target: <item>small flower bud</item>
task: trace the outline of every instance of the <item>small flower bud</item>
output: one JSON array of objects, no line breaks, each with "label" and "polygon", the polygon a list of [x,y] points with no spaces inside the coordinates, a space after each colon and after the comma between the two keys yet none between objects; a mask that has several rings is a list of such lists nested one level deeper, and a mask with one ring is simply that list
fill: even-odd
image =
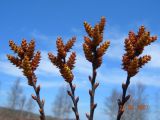
[{"label": "small flower bud", "polygon": [[72,107],[72,109],[75,113],[75,107]]},{"label": "small flower bud", "polygon": [[89,76],[89,81],[92,82],[92,78],[93,77]]},{"label": "small flower bud", "polygon": [[77,104],[79,100],[79,97],[78,96],[75,100]]},{"label": "small flower bud", "polygon": [[40,85],[38,85],[37,89],[36,87],[36,92],[39,93],[40,89]]},{"label": "small flower bud", "polygon": [[86,112],[86,116],[89,120],[90,116],[88,113],[87,114]]},{"label": "small flower bud", "polygon": [[45,100],[46,99],[42,99],[42,104],[44,107]]},{"label": "small flower bud", "polygon": [[125,102],[127,102],[129,100],[130,96],[131,95],[127,95],[125,98]]},{"label": "small flower bud", "polygon": [[93,104],[92,107],[92,109],[95,109],[97,106],[97,104]]},{"label": "small flower bud", "polygon": [[93,93],[90,89],[89,92],[90,96],[93,96]]},{"label": "small flower bud", "polygon": [[122,83],[122,89],[125,89],[126,88],[126,84],[124,83]]},{"label": "small flower bud", "polygon": [[33,94],[31,95],[34,100],[37,100],[37,97]]},{"label": "small flower bud", "polygon": [[43,111],[41,107],[39,110],[40,113],[43,113]]},{"label": "small flower bud", "polygon": [[71,96],[72,96],[72,95],[71,91],[67,90],[68,95]]},{"label": "small flower bud", "polygon": [[96,89],[99,85],[99,83],[97,81],[94,85],[94,89]]},{"label": "small flower bud", "polygon": [[94,69],[94,73],[96,77],[97,73]]}]

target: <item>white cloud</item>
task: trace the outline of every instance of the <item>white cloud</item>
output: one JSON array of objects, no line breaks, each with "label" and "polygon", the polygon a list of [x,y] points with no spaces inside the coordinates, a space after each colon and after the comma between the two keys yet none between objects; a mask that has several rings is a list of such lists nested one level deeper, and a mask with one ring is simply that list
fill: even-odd
[{"label": "white cloud", "polygon": [[114,84],[120,84],[125,81],[126,75],[125,77],[126,74],[122,69],[112,68],[107,70],[110,70],[108,71],[102,70],[97,72],[97,80],[100,81],[101,81],[107,84],[111,83]]},{"label": "white cloud", "polygon": [[107,56],[112,59],[121,60],[122,56],[124,53],[124,41],[125,37],[121,37],[117,39],[111,39],[110,41],[110,45],[107,51],[106,56]]},{"label": "white cloud", "polygon": [[91,74],[92,66],[91,68],[91,63],[87,61],[85,57],[80,54],[75,54],[77,55],[76,58],[75,70],[78,74],[89,75]]},{"label": "white cloud", "polygon": [[160,59],[159,61],[160,57],[160,44],[158,43],[154,43],[150,45],[145,48],[144,53],[143,55],[147,55],[145,54],[150,55],[151,55],[152,59],[151,60],[146,66],[152,68],[160,68]]},{"label": "white cloud", "polygon": [[[127,75],[126,72],[120,69],[110,69],[110,72],[105,73],[104,71],[99,71],[97,76],[97,80],[101,81],[99,82],[104,82],[106,84],[111,84],[109,83],[121,85],[123,81],[124,83],[126,80]],[[139,72],[136,76],[135,76],[131,78],[131,84],[137,84],[135,83],[139,82],[145,85],[150,86],[160,87],[160,76],[158,75],[152,74],[154,75],[148,75],[147,72],[143,71],[144,72],[140,71]]]},{"label": "white cloud", "polygon": [[59,72],[58,68],[57,68],[52,64],[48,58],[48,52],[46,51],[41,51],[41,56],[42,56],[39,66],[37,70],[37,74],[46,75],[46,74],[49,75],[47,74],[54,76],[59,76],[60,75]]},{"label": "white cloud", "polygon": [[45,40],[46,41],[47,40],[48,41],[52,39],[52,36],[48,36],[40,33],[36,30],[34,30],[31,34],[31,36],[35,38],[36,39]]},{"label": "white cloud", "polygon": [[144,75],[146,76],[142,75],[144,76],[139,76],[135,77],[134,81],[133,79],[133,84],[137,83],[138,82],[139,82],[145,85],[150,86],[160,87],[160,76],[156,75],[158,76],[153,75],[153,76]]},{"label": "white cloud", "polygon": [[1,67],[0,72],[2,73],[13,76],[18,77],[23,77],[23,75],[22,71],[13,65],[13,64],[8,61],[9,62],[5,61],[0,61],[0,69]]},{"label": "white cloud", "polygon": [[[41,81],[43,80],[38,80],[37,85],[39,85],[43,88],[48,88],[46,89],[51,88],[58,88],[62,86],[66,86],[66,83],[65,82],[60,80],[59,82],[52,80],[45,80]],[[25,87],[31,87],[27,85],[29,84],[23,83],[20,84]]]},{"label": "white cloud", "polygon": [[73,27],[72,29],[71,27],[71,32],[73,32],[75,34],[82,34],[82,30],[78,28]]}]

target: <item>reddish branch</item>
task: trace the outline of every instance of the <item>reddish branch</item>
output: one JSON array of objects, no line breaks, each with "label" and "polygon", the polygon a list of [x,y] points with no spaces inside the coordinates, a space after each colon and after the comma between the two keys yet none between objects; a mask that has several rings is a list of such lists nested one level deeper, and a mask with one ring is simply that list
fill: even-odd
[{"label": "reddish branch", "polygon": [[51,53],[48,53],[48,54],[50,61],[54,64],[52,65],[58,66],[56,67],[60,69],[59,70],[62,76],[65,80],[70,86],[71,91],[67,91],[69,96],[71,97],[73,104],[73,105],[72,109],[75,115],[76,119],[77,120],[79,120],[78,106],[77,104],[79,100],[79,97],[75,97],[75,90],[76,86],[72,84],[72,83],[74,76],[72,72],[72,70],[74,67],[75,62],[76,54],[75,52],[72,52],[68,60],[66,61],[67,52],[69,52],[69,51],[72,47],[76,39],[74,36],[73,38],[68,41],[64,46],[64,44],[62,40],[62,38],[57,38],[56,45],[57,43],[57,52],[58,50],[57,56],[55,56]]},{"label": "reddish branch", "polygon": [[67,91],[69,96],[71,97],[74,107],[72,107],[72,109],[75,114],[76,118],[76,120],[79,120],[78,105],[77,104],[79,100],[79,97],[75,97],[75,85],[74,85],[71,83],[69,83],[71,91]]},{"label": "reddish branch", "polygon": [[38,50],[35,54],[34,52],[35,48],[35,41],[33,40],[32,39],[30,43],[27,43],[25,39],[23,39],[21,45],[22,46],[18,46],[11,40],[9,41],[9,45],[11,48],[17,55],[16,57],[11,55],[7,55],[8,59],[14,65],[20,69],[24,70],[22,71],[24,75],[28,80],[28,85],[32,86],[34,89],[36,95],[33,95],[32,93],[32,98],[36,101],[39,106],[40,118],[41,120],[45,120],[44,106],[44,102],[43,98],[41,101],[40,97],[40,93],[39,95],[40,89],[40,85],[36,86],[37,78],[34,72],[38,66],[40,61],[40,53]]},{"label": "reddish branch", "polygon": [[130,96],[131,95],[128,95],[126,96],[127,89],[130,83],[130,81],[131,77],[135,76],[139,71],[139,69],[151,60],[151,56],[149,55],[145,55],[141,57],[140,56],[142,53],[144,49],[144,47],[149,45],[156,40],[157,40],[157,37],[155,36],[150,37],[150,32],[146,31],[144,26],[141,26],[138,31],[137,36],[133,31],[129,32],[128,38],[125,39],[125,49],[126,53],[123,56],[122,62],[123,68],[127,73],[127,78],[126,83],[122,83],[122,88],[123,92],[121,100],[119,98],[118,101],[118,105],[119,107],[117,116],[117,120],[120,120],[122,115],[123,115],[124,111],[124,107],[125,103],[129,100]]},{"label": "reddish branch", "polygon": [[96,77],[97,73],[96,70],[101,66],[102,62],[102,58],[110,44],[110,42],[108,41],[106,41],[100,45],[100,44],[103,40],[103,34],[105,23],[106,21],[104,17],[102,17],[100,22],[93,27],[95,28],[92,28],[92,26],[86,22],[84,22],[84,26],[86,31],[88,35],[84,37],[85,43],[84,41],[83,47],[84,53],[87,60],[92,63],[92,78],[90,75],[89,78],[91,85],[91,89],[89,90],[90,100],[90,114],[87,113],[86,116],[88,119],[89,120],[93,120],[94,116],[94,112],[97,105],[95,102],[94,98],[95,96],[95,91],[99,84],[100,83],[96,82]]},{"label": "reddish branch", "polygon": [[44,100],[43,98],[41,102],[39,91],[40,91],[40,86],[36,87],[35,83],[33,86],[33,87],[36,94],[36,95],[35,97],[32,93],[32,97],[35,101],[36,99],[36,103],[37,102],[40,109],[39,108],[40,115],[41,113],[40,118],[41,120],[45,120],[44,106]]}]

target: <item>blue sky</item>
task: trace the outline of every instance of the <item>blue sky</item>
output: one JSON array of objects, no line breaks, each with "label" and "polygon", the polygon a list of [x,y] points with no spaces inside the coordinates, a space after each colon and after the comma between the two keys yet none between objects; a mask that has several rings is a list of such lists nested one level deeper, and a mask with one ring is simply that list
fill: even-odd
[{"label": "blue sky", "polygon": [[[0,99],[0,105],[5,105],[6,104],[7,93],[10,87],[17,78],[18,77],[22,78],[21,84],[25,87],[24,88],[28,98],[33,92],[31,88],[27,86],[27,82],[20,71],[6,59],[6,54],[12,53],[8,45],[8,40],[13,39],[19,45],[24,37],[28,41],[35,38],[36,44],[36,50],[40,50],[42,54],[42,59],[39,67],[36,72],[38,77],[38,83],[42,85],[42,95],[46,100],[45,109],[47,114],[51,114],[51,104],[53,101],[59,87],[65,84],[57,69],[49,62],[47,55],[48,52],[52,52],[56,54],[56,37],[61,36],[65,42],[74,35],[78,38],[73,49],[77,54],[76,66],[74,70],[75,78],[74,82],[77,87],[76,95],[80,96],[80,100],[79,103],[81,118],[85,120],[85,115],[84,113],[89,111],[89,99],[88,90],[90,87],[87,76],[91,74],[91,65],[84,57],[82,46],[83,40],[83,36],[86,35],[82,22],[86,21],[93,25],[99,21],[101,16],[105,16],[107,20],[104,35],[105,40],[110,40],[111,45],[104,57],[102,67],[98,71],[98,75],[97,79],[100,83],[100,87],[96,90],[96,101],[98,104],[98,108],[96,109],[95,120],[104,119],[106,118],[102,110],[104,98],[110,94],[113,88],[121,89],[121,84],[126,78],[126,73],[121,68],[121,57],[124,52],[123,43],[130,29],[137,32],[139,26],[144,25],[152,33],[150,34],[159,36],[160,26],[159,22],[160,20],[160,15],[158,14],[160,2],[157,0],[118,0],[70,0],[66,1],[66,0],[26,0],[28,1],[16,0],[12,1],[6,0],[1,0],[0,3],[0,69],[1,93],[4,97]],[[144,54],[152,54],[152,61],[143,68],[140,71],[137,76],[132,78],[131,85],[139,81],[147,86],[147,90],[151,97],[159,90],[160,84],[160,60],[159,62],[160,54],[160,44],[159,39],[150,46],[145,49]]]}]

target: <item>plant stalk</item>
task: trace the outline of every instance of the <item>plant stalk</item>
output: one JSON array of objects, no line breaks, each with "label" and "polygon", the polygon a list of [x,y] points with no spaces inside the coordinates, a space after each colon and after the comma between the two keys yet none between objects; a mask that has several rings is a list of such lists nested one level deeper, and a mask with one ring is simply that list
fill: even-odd
[{"label": "plant stalk", "polygon": [[[70,85],[71,93],[72,94],[68,93],[72,100],[74,107],[72,107],[72,109],[75,115],[76,119],[77,120],[79,120],[79,116],[77,102],[78,104],[79,98],[80,97],[75,98],[75,85],[74,87],[71,81],[69,84]],[[70,92],[69,90],[68,92]]]},{"label": "plant stalk", "polygon": [[[129,97],[127,99],[126,94],[127,90],[130,83],[130,78],[132,78],[128,75],[127,74],[127,79],[125,84],[122,84],[123,93],[122,96],[122,100],[119,99],[118,102],[119,110],[118,108],[117,120],[120,120],[122,115],[123,115],[124,110],[124,106],[127,101],[128,101]],[[129,95],[128,94],[128,96],[129,96]]]},{"label": "plant stalk", "polygon": [[36,94],[36,102],[37,102],[40,109],[39,108],[40,116],[40,120],[45,120],[45,116],[44,107],[44,103],[41,101],[39,91],[37,91],[37,88],[35,82],[33,82],[33,87]]}]

